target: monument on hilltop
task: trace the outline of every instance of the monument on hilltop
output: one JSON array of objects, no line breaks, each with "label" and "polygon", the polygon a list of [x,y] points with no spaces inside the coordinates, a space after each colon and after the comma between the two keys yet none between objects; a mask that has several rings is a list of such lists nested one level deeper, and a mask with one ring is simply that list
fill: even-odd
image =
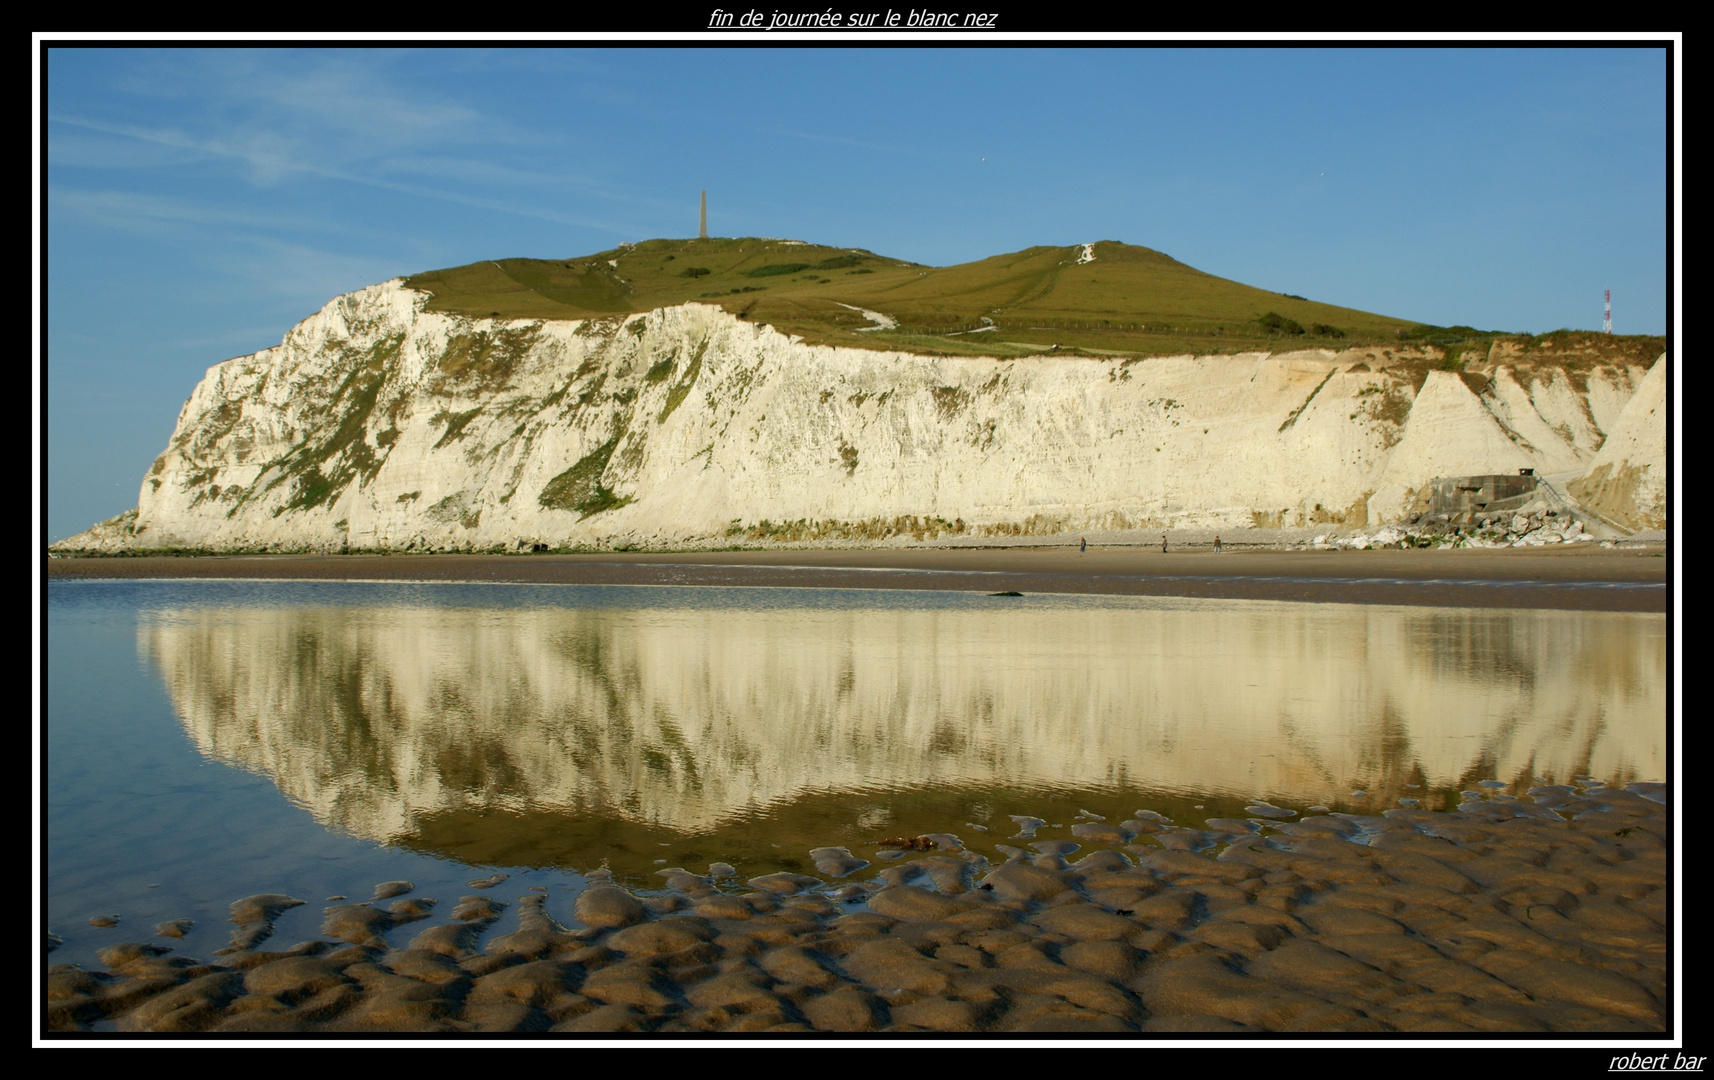
[{"label": "monument on hilltop", "polygon": [[706,191],[704,188],[701,193],[701,204],[700,215],[699,238],[708,239],[706,209]]}]

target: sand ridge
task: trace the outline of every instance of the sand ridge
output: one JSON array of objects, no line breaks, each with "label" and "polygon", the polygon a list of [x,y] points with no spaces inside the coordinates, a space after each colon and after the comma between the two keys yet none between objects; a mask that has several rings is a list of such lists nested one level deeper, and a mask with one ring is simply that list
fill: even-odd
[{"label": "sand ridge", "polygon": [[656,888],[624,889],[599,871],[571,898],[532,888],[507,902],[489,878],[455,905],[411,896],[411,882],[382,882],[373,902],[329,905],[320,938],[269,952],[271,918],[301,900],[271,893],[234,903],[234,944],[212,963],[173,955],[163,943],[118,943],[99,953],[105,972],[64,964],[48,969],[43,1023],[48,1032],[276,1032],[851,1033],[1167,1033],[1664,1032],[1668,1024],[1667,808],[1663,784],[1609,788],[1584,777],[1580,784],[1539,785],[1516,797],[1491,780],[1475,786],[1452,813],[1403,805],[1372,816],[1254,805],[1246,817],[1175,823],[1144,811],[1118,824],[1080,814],[1067,839],[1035,839],[1044,822],[1023,817],[995,861],[966,848],[955,832],[879,840],[869,860],[835,847],[810,853],[821,876],[780,872],[740,881],[729,865],[661,870]]},{"label": "sand ridge", "polygon": [[1656,547],[1608,550],[1598,548],[1369,551],[1214,550],[1169,544],[1169,551],[1132,547],[1063,547],[788,549],[519,555],[265,555],[184,557],[52,558],[46,563],[51,578],[191,578],[479,582],[927,589],[1173,596],[1317,602],[1664,612],[1668,605],[1667,560]]}]

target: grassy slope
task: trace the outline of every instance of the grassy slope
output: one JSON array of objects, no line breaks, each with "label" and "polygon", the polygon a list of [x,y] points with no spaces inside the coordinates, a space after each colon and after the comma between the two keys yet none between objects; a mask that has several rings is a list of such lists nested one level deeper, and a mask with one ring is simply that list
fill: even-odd
[{"label": "grassy slope", "polygon": [[[818,343],[932,354],[1025,355],[1052,347],[1139,356],[1400,343],[1401,336],[1445,346],[1465,341],[1485,353],[1493,335],[1456,327],[1452,331],[1266,291],[1203,273],[1151,249],[1114,242],[1095,243],[1093,262],[1079,263],[1082,245],[1034,248],[946,268],[927,267],[862,251],[778,240],[712,238],[650,241],[569,260],[505,259],[414,275],[407,285],[434,294],[429,309],[479,317],[577,319],[634,313],[691,301],[715,303],[738,315]],[[898,321],[897,329],[874,330],[866,317],[843,305],[877,311]],[[1271,312],[1287,322],[1272,329],[1261,320]],[[1636,345],[1638,355],[1656,348],[1652,342]]]}]

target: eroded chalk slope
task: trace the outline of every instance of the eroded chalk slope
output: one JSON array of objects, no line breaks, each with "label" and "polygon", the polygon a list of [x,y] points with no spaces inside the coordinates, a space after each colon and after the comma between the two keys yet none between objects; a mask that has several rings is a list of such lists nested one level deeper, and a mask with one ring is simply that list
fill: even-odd
[{"label": "eroded chalk slope", "polygon": [[[211,367],[181,412],[173,437],[142,483],[137,510],[56,545],[62,549],[193,548],[228,550],[448,550],[705,541],[733,534],[871,539],[911,530],[1000,535],[1094,528],[1361,525],[1400,519],[1433,476],[1534,468],[1545,474],[1586,473],[1620,423],[1630,448],[1596,482],[1612,520],[1648,522],[1662,500],[1627,462],[1664,460],[1664,415],[1631,408],[1643,368],[1610,364],[1579,373],[1501,363],[1485,374],[1428,371],[1376,348],[1135,360],[1045,355],[1020,359],[948,358],[811,345],[699,303],[608,319],[567,322],[472,319],[424,311],[425,296],[392,281],[340,297],[290,331],[279,346]],[[1628,497],[1644,510],[1613,509]]]}]

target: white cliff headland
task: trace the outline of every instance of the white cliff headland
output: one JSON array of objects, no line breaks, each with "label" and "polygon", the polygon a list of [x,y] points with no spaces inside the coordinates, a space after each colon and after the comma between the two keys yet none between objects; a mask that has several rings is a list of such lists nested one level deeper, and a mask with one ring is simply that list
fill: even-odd
[{"label": "white cliff headland", "polygon": [[428,296],[394,280],[339,297],[291,330],[279,346],[212,366],[182,410],[170,442],[143,480],[136,509],[55,545],[56,551],[113,552],[175,548],[219,551],[474,550],[711,544],[741,533],[866,541],[913,531],[998,537],[1084,529],[1360,526],[1401,522],[1420,510],[1432,478],[1532,469],[1621,531],[1665,527],[1665,363],[1523,364],[1499,350],[1474,368],[1426,371],[1400,347],[1135,359],[1103,356],[943,357],[812,344],[702,302],[583,321],[477,318],[427,311]]}]

